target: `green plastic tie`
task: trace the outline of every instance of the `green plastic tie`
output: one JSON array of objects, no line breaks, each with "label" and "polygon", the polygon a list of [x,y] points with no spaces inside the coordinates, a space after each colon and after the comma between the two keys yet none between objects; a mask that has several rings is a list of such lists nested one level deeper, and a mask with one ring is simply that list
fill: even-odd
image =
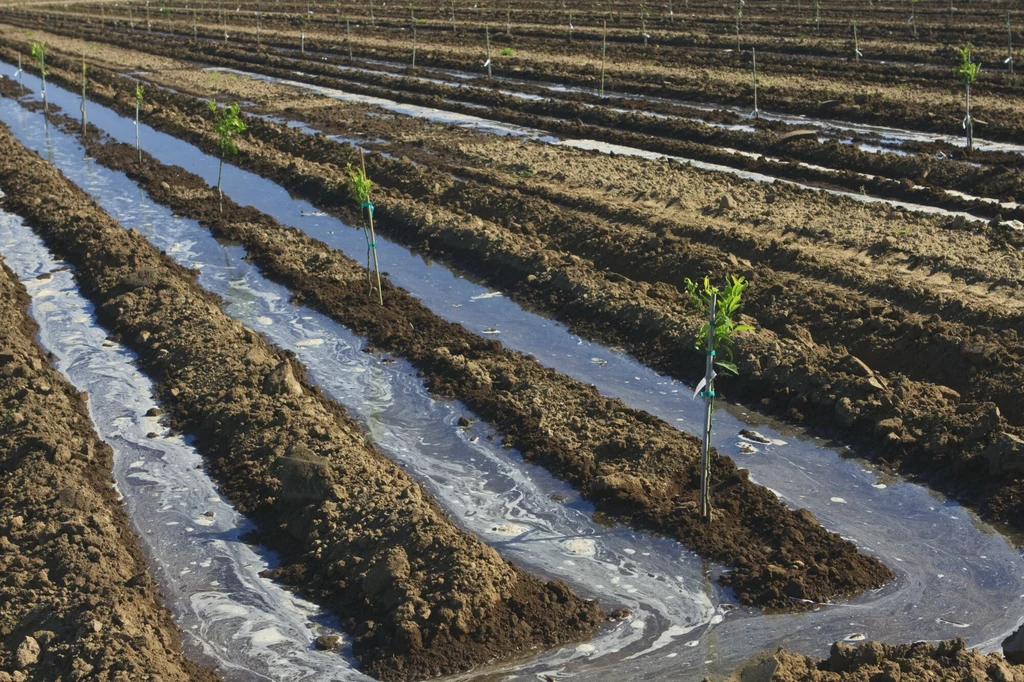
[{"label": "green plastic tie", "polygon": [[370,216],[372,217],[374,212],[374,205],[371,201],[367,201],[362,203],[362,208],[367,208],[369,211]]}]

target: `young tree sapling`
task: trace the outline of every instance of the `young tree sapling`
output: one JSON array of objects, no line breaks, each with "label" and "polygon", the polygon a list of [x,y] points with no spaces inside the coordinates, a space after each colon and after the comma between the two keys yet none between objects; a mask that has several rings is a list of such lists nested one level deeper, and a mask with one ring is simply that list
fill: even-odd
[{"label": "young tree sapling", "polygon": [[142,161],[140,138],[140,112],[144,94],[144,88],[138,81],[134,91],[135,107],[135,121],[136,143],[138,158],[140,164]]},{"label": "young tree sapling", "polygon": [[238,149],[234,141],[235,136],[248,129],[239,116],[239,107],[237,103],[220,107],[215,100],[211,98],[208,102],[208,107],[213,117],[213,130],[217,134],[220,157],[217,187],[220,199],[220,209],[223,209],[222,177],[224,161],[225,153],[238,154]]},{"label": "young tree sapling", "polygon": [[960,63],[953,71],[965,88],[965,110],[966,114],[963,123],[967,140],[967,148],[969,152],[973,150],[973,121],[971,117],[971,86],[976,80],[982,64],[973,62],[971,54],[973,47],[969,41],[965,46],[959,49]]},{"label": "young tree sapling", "polygon": [[364,233],[367,243],[367,263],[368,295],[373,293],[373,282],[371,270],[371,259],[376,278],[377,290],[379,302],[383,305],[382,291],[379,264],[377,255],[374,222],[374,205],[371,198],[374,183],[367,177],[365,169],[365,157],[361,152],[361,167],[354,167],[348,164],[346,168],[349,178],[349,187],[352,198],[359,202],[361,214],[366,216],[363,225]]},{"label": "young tree sapling", "polygon": [[87,67],[85,59],[85,53],[83,48],[82,59],[81,99],[80,108],[82,120],[82,134],[85,135],[87,127],[86,102],[87,102],[86,94],[87,88]]},{"label": "young tree sapling", "polygon": [[36,60],[39,66],[42,84],[42,95],[44,103],[44,111],[48,111],[48,107],[46,85],[46,78],[48,72],[45,66],[45,59],[46,47],[44,42],[33,42],[31,45],[31,54]]},{"label": "young tree sapling", "polygon": [[607,20],[604,20],[603,25],[603,35],[601,48],[601,63],[600,86],[600,95],[603,99],[605,95],[605,67],[607,48]]},{"label": "young tree sapling", "polygon": [[730,275],[726,277],[724,289],[712,286],[707,276],[701,284],[685,278],[685,284],[692,303],[700,312],[708,315],[708,321],[703,324],[696,337],[696,347],[706,352],[705,378],[696,387],[694,398],[699,395],[705,399],[705,417],[703,437],[701,467],[700,516],[709,523],[712,519],[710,493],[710,447],[714,406],[716,367],[734,375],[739,373],[734,361],[734,335],[752,329],[750,325],[736,323],[734,318],[740,307],[742,295],[749,283],[741,276]]}]

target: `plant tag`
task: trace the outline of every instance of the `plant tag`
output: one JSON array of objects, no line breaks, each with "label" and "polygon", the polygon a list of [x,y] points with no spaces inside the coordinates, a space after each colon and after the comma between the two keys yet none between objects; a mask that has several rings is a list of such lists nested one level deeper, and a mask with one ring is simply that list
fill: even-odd
[{"label": "plant tag", "polygon": [[701,380],[696,387],[694,391],[693,398],[691,398],[695,400],[703,389],[707,384],[707,377],[701,379]]},{"label": "plant tag", "polygon": [[[703,377],[696,387],[694,391],[693,399],[695,400],[700,394],[702,390],[708,386],[708,377]],[[713,381],[718,375],[712,367],[710,378]]]},{"label": "plant tag", "polygon": [[491,65],[492,61],[491,59],[487,59],[484,63],[483,66],[486,67]]}]

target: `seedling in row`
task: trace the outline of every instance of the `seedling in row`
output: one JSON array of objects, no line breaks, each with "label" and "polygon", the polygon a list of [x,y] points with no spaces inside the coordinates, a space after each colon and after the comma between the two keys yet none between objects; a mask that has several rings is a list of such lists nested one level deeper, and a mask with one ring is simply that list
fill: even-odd
[{"label": "seedling in row", "polygon": [[135,107],[135,119],[136,145],[139,163],[142,163],[142,158],[140,140],[140,112],[144,96],[144,88],[141,84],[137,84],[134,91]]},{"label": "seedling in row", "polygon": [[48,107],[46,87],[46,77],[48,74],[45,64],[45,59],[46,47],[44,42],[33,42],[31,45],[31,54],[36,61],[39,67],[42,83],[42,95],[44,103],[44,111],[48,111]]},{"label": "seedling in row", "polygon": [[602,44],[600,49],[601,53],[600,89],[600,97],[604,99],[605,93],[605,67],[607,52],[607,19],[603,23],[603,29]]},{"label": "seedling in row", "polygon": [[239,107],[237,103],[220,107],[215,100],[211,99],[208,103],[208,107],[213,117],[214,126],[213,130],[217,134],[220,158],[217,187],[220,199],[220,209],[223,210],[222,177],[225,153],[238,154],[238,149],[233,139],[239,134],[246,131],[247,127],[239,116]]},{"label": "seedling in row", "polygon": [[736,9],[735,22],[736,44],[737,54],[741,49],[741,35],[743,12],[744,0],[737,0]]},{"label": "seedling in row", "polygon": [[714,407],[716,367],[734,375],[739,373],[734,358],[735,334],[753,329],[750,325],[736,323],[734,318],[740,307],[742,295],[749,283],[741,276],[729,275],[726,280],[724,289],[712,286],[708,277],[699,283],[686,279],[685,285],[693,305],[701,312],[708,315],[708,321],[701,326],[695,339],[697,348],[706,351],[706,365],[705,376],[698,385],[694,395],[704,397],[706,406],[702,450],[701,470],[700,509],[701,517],[710,522],[712,518],[710,496],[710,448]]},{"label": "seedling in row", "polygon": [[85,135],[87,127],[87,116],[86,112],[87,102],[87,86],[88,82],[87,77],[87,67],[85,59],[85,54],[83,49],[82,60],[81,100],[80,106],[82,121],[82,134]]},{"label": "seedling in row", "polygon": [[649,47],[649,42],[650,36],[647,30],[647,21],[650,16],[650,12],[645,4],[641,3],[640,6],[640,13],[641,33],[645,48]]},{"label": "seedling in row", "polygon": [[965,91],[965,116],[963,124],[967,140],[967,151],[973,151],[973,120],[971,116],[971,86],[976,80],[982,64],[973,62],[971,53],[974,47],[969,42],[963,47],[959,49],[960,63],[954,72],[958,79],[963,84]]},{"label": "seedling in row", "polygon": [[486,60],[483,65],[487,70],[488,78],[492,78],[492,60],[490,46],[490,37],[489,26],[485,26],[486,56]]},{"label": "seedling in row", "polygon": [[363,155],[361,166],[355,168],[349,163],[346,168],[349,178],[349,188],[352,198],[360,204],[361,216],[365,216],[363,220],[363,229],[367,244],[367,263],[368,295],[373,293],[373,282],[371,268],[376,274],[376,283],[379,302],[383,304],[381,280],[376,245],[374,222],[374,206],[371,196],[374,184],[367,176],[365,168],[365,158]]},{"label": "seedling in row", "polygon": [[1013,46],[1012,41],[1012,28],[1010,12],[1007,10],[1005,25],[1006,23],[1008,42],[1008,56],[1004,62],[1008,67],[1008,72],[1013,75],[1014,71]]}]

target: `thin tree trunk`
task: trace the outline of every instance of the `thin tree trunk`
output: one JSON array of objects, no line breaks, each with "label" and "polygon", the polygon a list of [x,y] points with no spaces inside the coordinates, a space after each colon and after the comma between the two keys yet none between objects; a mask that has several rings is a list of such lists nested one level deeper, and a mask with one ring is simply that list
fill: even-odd
[{"label": "thin tree trunk", "polygon": [[491,55],[489,33],[489,26],[485,27],[486,49],[486,63],[488,75],[488,79],[492,78],[492,72]]},{"label": "thin tree trunk", "polygon": [[223,159],[224,153],[223,149],[221,150],[220,159],[218,177],[218,183],[217,187],[219,196],[219,204],[220,212],[223,212],[223,203],[222,180],[223,165],[224,165]]},{"label": "thin tree trunk", "polygon": [[607,47],[607,19],[603,23],[603,36],[601,52],[602,53],[601,68],[600,96],[603,98],[605,94],[605,66]]},{"label": "thin tree trunk", "polygon": [[700,486],[700,514],[709,524],[712,520],[712,509],[710,497],[710,475],[711,471],[710,456],[713,411],[715,394],[714,389],[714,348],[717,294],[712,292],[710,302],[709,327],[707,343],[706,371],[703,392],[706,406],[703,435]]},{"label": "thin tree trunk", "polygon": [[755,120],[759,120],[758,93],[758,82],[756,58],[756,48],[752,48],[752,60],[753,82],[753,87],[754,105],[753,116]]}]

